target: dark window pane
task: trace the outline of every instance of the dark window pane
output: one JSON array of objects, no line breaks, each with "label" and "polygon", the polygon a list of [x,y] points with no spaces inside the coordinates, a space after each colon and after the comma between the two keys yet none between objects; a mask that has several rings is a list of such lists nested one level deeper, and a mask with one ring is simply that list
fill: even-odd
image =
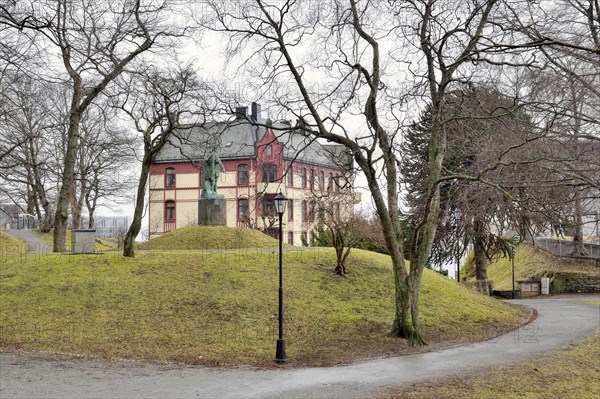
[{"label": "dark window pane", "polygon": [[262,182],[265,183],[271,182],[275,182],[277,178],[277,169],[275,164],[263,164],[262,169],[263,175]]},{"label": "dark window pane", "polygon": [[275,208],[275,206],[273,198],[263,198],[262,201],[262,216],[267,217],[272,217],[276,215]]},{"label": "dark window pane", "polygon": [[165,221],[174,221],[175,219],[175,202],[173,201],[167,201],[165,205]]},{"label": "dark window pane", "polygon": [[238,185],[248,185],[249,183],[249,168],[247,164],[241,164],[239,165],[238,166]]},{"label": "dark window pane", "polygon": [[244,222],[248,221],[248,199],[239,199],[238,202],[238,220],[242,222]]},{"label": "dark window pane", "polygon": [[176,181],[176,177],[174,168],[168,168],[166,169],[165,180],[165,186],[168,187],[175,187]]}]

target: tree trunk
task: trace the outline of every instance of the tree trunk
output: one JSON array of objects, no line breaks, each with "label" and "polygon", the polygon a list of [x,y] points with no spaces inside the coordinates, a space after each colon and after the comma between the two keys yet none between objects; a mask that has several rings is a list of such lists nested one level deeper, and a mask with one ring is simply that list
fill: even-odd
[{"label": "tree trunk", "polygon": [[481,293],[489,295],[489,290],[487,278],[487,258],[486,258],[484,242],[485,239],[483,223],[476,219],[473,223],[474,246],[473,244],[474,255],[475,275],[476,279],[477,289]]},{"label": "tree trunk", "polygon": [[134,214],[132,222],[124,238],[123,245],[123,256],[134,257],[135,253],[134,246],[135,239],[141,230],[142,217],[145,204],[145,195],[149,172],[150,168],[151,158],[147,156],[143,158],[141,174],[139,180]]},{"label": "tree trunk", "polygon": [[[583,222],[582,217],[583,209],[580,188],[575,187],[574,198],[574,222],[575,224],[573,234],[573,250],[570,255],[581,256],[587,256],[588,254],[584,247],[583,236]],[[574,142],[574,150],[573,159],[576,160],[580,159],[581,155],[579,139],[581,126],[580,110],[579,95],[572,77],[569,78],[569,79],[572,102],[572,109],[574,116],[574,128],[573,132]]]},{"label": "tree trunk", "polygon": [[336,253],[336,267],[334,270],[335,274],[342,276],[346,274],[345,264],[344,249],[344,243],[343,239],[339,233],[336,233],[333,228],[330,227],[330,232],[332,236],[333,245]]},{"label": "tree trunk", "polygon": [[69,205],[74,184],[75,167],[77,156],[77,151],[79,132],[79,125],[81,116],[80,112],[77,108],[81,95],[81,86],[76,84],[74,89],[74,93],[70,113],[69,127],[67,135],[67,148],[64,161],[64,166],[62,178],[62,182],[57,201],[54,222],[54,237],[53,252],[65,252],[66,234],[69,211]]},{"label": "tree trunk", "polygon": [[581,197],[581,193],[577,187],[574,194],[574,216],[573,239],[573,250],[570,255],[581,256],[588,256],[588,254],[584,247],[583,232],[583,220],[582,216],[583,210]]},{"label": "tree trunk", "polygon": [[72,229],[80,229],[81,227],[81,219],[82,207],[81,207],[76,195],[76,190],[75,187],[72,191],[71,200],[71,205],[72,225]]}]

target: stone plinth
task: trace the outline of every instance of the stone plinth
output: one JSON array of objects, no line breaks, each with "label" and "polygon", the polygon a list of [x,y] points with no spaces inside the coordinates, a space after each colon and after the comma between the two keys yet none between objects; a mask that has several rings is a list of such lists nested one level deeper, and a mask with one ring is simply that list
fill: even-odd
[{"label": "stone plinth", "polygon": [[96,230],[82,229],[77,229],[72,231],[71,240],[71,247],[72,253],[82,254],[91,253],[95,253],[96,243]]},{"label": "stone plinth", "polygon": [[199,201],[199,211],[198,213],[199,217],[198,224],[206,226],[223,226],[227,225],[226,210],[226,200],[223,198],[201,198]]}]

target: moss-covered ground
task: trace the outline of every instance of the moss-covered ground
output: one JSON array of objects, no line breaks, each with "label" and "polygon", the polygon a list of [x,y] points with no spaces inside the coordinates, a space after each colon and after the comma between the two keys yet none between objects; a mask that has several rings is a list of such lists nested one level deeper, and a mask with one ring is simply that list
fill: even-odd
[{"label": "moss-covered ground", "polygon": [[[109,358],[124,358],[175,361],[193,364],[224,365],[239,364],[272,365],[277,334],[278,256],[276,251],[253,248],[239,248],[235,250],[185,251],[166,250],[136,251],[136,258],[124,258],[117,252],[94,255],[6,255],[0,264],[0,343],[3,348],[14,348],[72,353]],[[436,273],[425,270],[421,291],[421,321],[424,334],[430,345],[426,348],[409,348],[405,341],[387,336],[393,317],[393,282],[389,256],[354,249],[348,260],[348,277],[334,276],[335,254],[330,248],[299,251],[288,248],[284,255],[284,301],[286,309],[285,334],[287,353],[292,365],[322,365],[352,361],[357,359],[406,353],[485,339],[516,327],[527,320],[529,311],[475,293]]]}]

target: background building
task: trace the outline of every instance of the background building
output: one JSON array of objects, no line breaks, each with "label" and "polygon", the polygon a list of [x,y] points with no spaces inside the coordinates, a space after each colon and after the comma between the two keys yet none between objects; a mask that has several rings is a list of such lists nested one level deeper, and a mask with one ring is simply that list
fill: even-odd
[{"label": "background building", "polygon": [[[129,217],[125,216],[94,216],[94,225],[93,229],[96,230],[96,238],[110,238],[123,237],[129,227]],[[81,228],[86,229],[88,225],[88,216],[82,216]]]},{"label": "background building", "polygon": [[273,235],[277,230],[277,216],[274,211],[273,198],[281,190],[290,200],[284,217],[285,229],[284,238],[288,243],[298,245],[309,242],[311,229],[318,223],[319,213],[315,211],[315,203],[331,203],[333,214],[340,217],[353,213],[353,201],[345,201],[340,198],[353,198],[352,183],[352,159],[343,146],[323,144],[293,128],[290,123],[278,123],[274,130],[252,125],[249,121],[262,121],[259,104],[253,103],[249,116],[246,107],[238,107],[236,121],[215,123],[202,127],[180,131],[158,154],[150,170],[149,199],[149,232],[151,238],[178,228],[198,224],[198,201],[202,190],[201,163],[204,156],[213,146],[217,148],[226,171],[220,175],[217,189],[226,199],[228,226],[256,228]]}]

